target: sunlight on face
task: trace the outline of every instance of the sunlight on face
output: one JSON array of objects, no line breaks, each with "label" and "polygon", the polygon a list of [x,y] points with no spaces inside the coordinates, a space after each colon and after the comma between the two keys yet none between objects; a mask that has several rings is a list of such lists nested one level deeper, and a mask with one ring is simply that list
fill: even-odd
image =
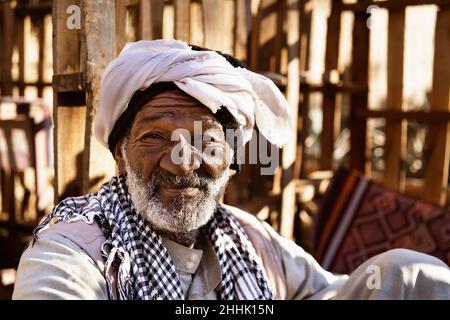
[{"label": "sunlight on face", "polygon": [[[223,192],[230,176],[230,170],[226,169],[219,178],[211,178],[200,176],[195,172],[188,176],[177,176],[170,174],[162,174],[160,170],[155,170],[147,182],[139,173],[132,169],[126,155],[126,142],[122,146],[122,153],[124,158],[126,170],[126,181],[133,204],[140,215],[157,229],[177,233],[184,233],[196,230],[207,223],[212,217],[216,208],[218,199]],[[173,201],[170,205],[162,203],[159,194],[161,186],[170,186],[170,190],[174,190]],[[177,190],[183,190],[183,192],[177,192]],[[190,190],[192,190],[192,196],[190,196]]]}]

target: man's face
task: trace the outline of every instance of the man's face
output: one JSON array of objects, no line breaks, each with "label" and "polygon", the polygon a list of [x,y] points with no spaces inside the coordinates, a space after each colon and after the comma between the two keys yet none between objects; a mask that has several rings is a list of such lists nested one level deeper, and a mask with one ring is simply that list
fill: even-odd
[{"label": "man's face", "polygon": [[[126,174],[128,187],[134,205],[139,213],[159,230],[181,233],[195,230],[203,225],[211,218],[216,206],[216,199],[223,190],[229,177],[229,166],[230,150],[226,142],[222,127],[210,110],[188,95],[177,91],[169,91],[157,95],[138,112],[132,125],[129,137],[120,143],[116,149],[116,156],[121,172]],[[205,153],[206,149],[215,151]]]}]

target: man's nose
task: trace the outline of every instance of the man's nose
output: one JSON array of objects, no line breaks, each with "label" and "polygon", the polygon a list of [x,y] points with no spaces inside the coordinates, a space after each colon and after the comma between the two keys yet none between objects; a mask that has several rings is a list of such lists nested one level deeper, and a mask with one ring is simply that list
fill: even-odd
[{"label": "man's nose", "polygon": [[180,176],[184,176],[192,173],[200,168],[201,162],[201,153],[193,146],[183,137],[180,137],[180,141],[168,152],[164,155],[160,162],[160,167],[165,170],[175,175]]}]

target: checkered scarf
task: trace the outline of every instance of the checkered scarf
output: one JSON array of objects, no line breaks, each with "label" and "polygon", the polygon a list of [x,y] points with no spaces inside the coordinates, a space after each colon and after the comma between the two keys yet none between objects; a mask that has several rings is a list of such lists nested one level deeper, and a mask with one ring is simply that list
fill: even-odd
[{"label": "checkered scarf", "polygon": [[[40,230],[52,223],[61,221],[70,222],[83,219],[87,224],[98,222],[107,239],[101,249],[105,262],[104,276],[107,282],[110,299],[184,299],[179,277],[169,254],[157,232],[136,213],[123,176],[118,176],[103,185],[98,192],[85,196],[68,198],[57,205],[49,216],[34,230],[35,240]],[[236,299],[273,299],[273,295],[269,287],[255,250],[239,223],[223,206],[218,205],[215,215],[202,230],[208,237],[218,258],[221,269],[221,283],[216,289],[217,298],[225,300]]]}]

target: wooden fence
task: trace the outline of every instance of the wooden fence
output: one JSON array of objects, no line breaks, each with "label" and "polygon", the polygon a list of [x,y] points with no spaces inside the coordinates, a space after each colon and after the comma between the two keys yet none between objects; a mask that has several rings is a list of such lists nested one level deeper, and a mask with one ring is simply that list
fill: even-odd
[{"label": "wooden fence", "polygon": [[[324,189],[320,181],[331,176],[313,171],[334,170],[337,162],[333,159],[336,141],[342,130],[340,123],[346,123],[350,133],[350,149],[345,162],[349,168],[358,169],[370,177],[372,159],[370,142],[372,133],[367,124],[372,119],[386,120],[384,154],[385,170],[381,177],[373,176],[392,188],[421,195],[428,200],[442,204],[447,203],[449,191],[448,184],[450,145],[449,129],[450,47],[450,2],[442,0],[392,0],[377,2],[363,0],[352,4],[340,0],[330,1],[331,10],[328,18],[325,42],[324,70],[321,83],[310,81],[308,73],[312,59],[311,52],[314,1],[284,0],[175,0],[171,1],[153,0],[54,0],[52,5],[53,15],[53,59],[55,181],[55,194],[60,197],[67,189],[68,185],[76,185],[72,193],[84,193],[92,190],[116,171],[110,152],[103,149],[93,137],[92,128],[101,74],[108,62],[120,52],[126,42],[142,39],[175,38],[232,54],[247,63],[251,69],[268,75],[285,93],[294,117],[295,134],[291,143],[282,149],[280,166],[275,175],[267,177],[261,176],[257,165],[244,165],[241,174],[233,179],[225,200],[250,210],[269,220],[283,235],[292,238],[301,209],[299,203],[311,200],[315,193]],[[403,100],[403,83],[405,12],[406,7],[433,3],[438,6],[433,81],[429,109],[409,111]],[[368,25],[371,4],[389,11],[387,62],[388,60],[386,109],[374,110],[368,108],[370,51],[369,40],[372,35]],[[429,137],[424,156],[424,177],[417,186],[405,175],[406,123],[411,120],[426,123]],[[320,135],[320,152],[316,166],[306,166],[305,150],[311,121],[308,115],[311,102],[310,97],[316,93],[322,96],[322,131]],[[11,48],[2,51],[2,95],[10,93],[11,81],[7,74],[11,66],[5,57],[11,53]],[[338,67],[340,47],[351,42],[351,61],[345,72]],[[342,38],[342,15],[349,12],[353,18],[351,38]],[[11,15],[6,2],[1,13],[3,26],[7,25]],[[76,26],[77,9],[80,13],[79,28],[68,27],[68,18]],[[347,119],[343,119],[346,102],[350,109]],[[9,37],[7,28],[3,27],[2,34]],[[20,81],[12,85],[23,86]]]},{"label": "wooden fence", "polygon": [[[52,5],[51,1],[18,1],[14,3],[7,1],[0,1],[0,127],[2,139],[0,173],[2,204],[2,212],[8,213],[11,226],[16,224],[16,213],[20,213],[21,219],[18,221],[23,222],[26,211],[30,211],[32,218],[42,212],[50,200],[48,195],[44,195],[47,177],[46,172],[48,164],[48,133],[50,125],[49,112],[49,105],[41,98],[52,91],[51,75],[52,71],[48,63],[51,59],[51,23]],[[24,169],[25,163],[34,169],[33,185],[26,185]],[[5,104],[15,104],[16,118],[8,115],[12,109],[5,108]],[[43,112],[39,119],[35,118],[35,107]],[[16,139],[17,130],[24,134],[24,139]],[[17,199],[17,193],[23,193],[22,199]],[[29,186],[33,189],[34,194],[30,196]],[[23,192],[17,192],[18,184]],[[18,141],[22,141],[21,145],[14,145]]]},{"label": "wooden fence", "polygon": [[[44,88],[51,88],[52,84],[45,76],[45,67],[44,62],[49,58],[51,47],[45,46],[45,37],[52,25],[45,22],[50,19],[52,10],[52,1],[18,1],[13,8],[8,0],[0,4],[0,25],[1,29],[0,46],[2,49],[0,51],[0,91],[2,96],[12,96],[15,88],[14,95],[25,96],[25,90],[27,87],[36,88],[36,97],[43,97]],[[35,50],[30,43],[30,39],[26,37],[26,30],[25,21],[28,20],[37,38],[36,50],[33,54],[37,65],[31,65],[26,63],[26,50]],[[13,78],[13,55],[15,49],[17,52],[17,75]],[[25,72],[36,74],[33,81],[26,79]]]},{"label": "wooden fence", "polygon": [[[406,145],[406,121],[411,120],[426,123],[428,127],[428,140],[429,144],[424,151],[424,160],[425,166],[424,179],[420,193],[423,198],[444,205],[448,196],[448,180],[450,144],[449,128],[448,124],[450,119],[449,98],[450,79],[449,60],[448,52],[450,48],[450,10],[448,1],[387,1],[380,3],[373,3],[369,1],[361,1],[352,5],[342,5],[336,4],[335,16],[344,10],[350,10],[354,12],[352,80],[360,90],[351,94],[351,118],[350,122],[351,132],[350,166],[370,175],[370,163],[368,159],[368,137],[369,133],[366,126],[368,119],[381,118],[386,120],[384,153],[385,170],[382,178],[386,186],[405,192],[406,182],[405,169]],[[403,102],[402,92],[403,82],[405,24],[405,10],[409,5],[435,4],[439,6],[435,34],[435,48],[433,80],[429,110],[413,111],[407,111],[407,107]],[[369,37],[371,32],[367,27],[367,8],[370,3],[389,10],[388,31],[387,74],[387,87],[386,110],[369,110],[367,106],[368,76]],[[334,19],[331,15],[330,22]]]}]

